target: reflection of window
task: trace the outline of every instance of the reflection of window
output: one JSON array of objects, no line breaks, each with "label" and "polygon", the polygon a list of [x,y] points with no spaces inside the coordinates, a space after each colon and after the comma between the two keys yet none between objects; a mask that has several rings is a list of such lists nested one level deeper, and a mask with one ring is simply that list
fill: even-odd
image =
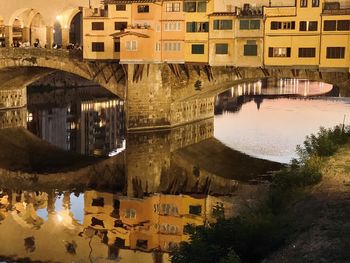
[{"label": "reflection of window", "polygon": [[166,12],[179,12],[180,10],[180,3],[167,3],[166,6]]},{"label": "reflection of window", "polygon": [[143,249],[147,249],[148,245],[148,240],[144,240],[138,239],[136,243],[136,246],[139,248]]},{"label": "reflection of window", "polygon": [[327,58],[334,59],[343,59],[345,56],[345,47],[327,47]]},{"label": "reflection of window", "polygon": [[192,48],[191,53],[194,54],[204,54],[204,44],[192,44]]},{"label": "reflection of window", "polygon": [[260,20],[240,20],[240,30],[256,30],[260,29]]},{"label": "reflection of window", "polygon": [[189,32],[209,32],[209,23],[207,22],[187,22],[186,25],[186,31]]},{"label": "reflection of window", "polygon": [[134,209],[126,209],[125,212],[125,218],[132,218],[132,219],[136,218],[136,210]]},{"label": "reflection of window", "polygon": [[195,215],[200,215],[201,213],[201,206],[199,205],[194,205],[196,206],[190,205],[189,208],[189,213]]},{"label": "reflection of window", "polygon": [[289,47],[270,47],[269,50],[269,57],[290,57],[291,55],[291,48]]},{"label": "reflection of window", "polygon": [[137,49],[137,42],[136,40],[132,40],[130,41],[126,41],[126,50],[129,51],[136,51]]},{"label": "reflection of window", "polygon": [[104,42],[92,42],[92,51],[95,52],[104,52]]},{"label": "reflection of window", "polygon": [[213,23],[214,30],[228,30],[232,29],[232,20],[214,20]]},{"label": "reflection of window", "polygon": [[92,22],[92,30],[104,30],[104,22]]},{"label": "reflection of window", "polygon": [[96,206],[103,207],[104,205],[104,198],[100,197],[102,198],[96,198],[92,199],[92,206]]},{"label": "reflection of window", "polygon": [[244,46],[244,56],[257,56],[257,45],[255,40],[247,40],[246,44]]},{"label": "reflection of window", "polygon": [[299,49],[298,53],[299,52],[298,56],[301,57],[315,57],[316,51],[316,49],[314,48],[299,48]]},{"label": "reflection of window", "polygon": [[226,43],[217,43],[215,47],[216,54],[228,54],[228,44]]},{"label": "reflection of window", "polygon": [[137,7],[138,13],[149,13],[149,5],[138,5],[138,9]]}]

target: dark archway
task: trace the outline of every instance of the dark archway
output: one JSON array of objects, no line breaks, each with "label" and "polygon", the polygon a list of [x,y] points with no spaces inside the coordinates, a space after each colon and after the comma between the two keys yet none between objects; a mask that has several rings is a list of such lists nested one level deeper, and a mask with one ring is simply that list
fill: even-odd
[{"label": "dark archway", "polygon": [[82,25],[83,21],[82,12],[78,12],[73,18],[70,25],[69,38],[69,42],[73,44],[82,44],[83,34],[83,30]]}]

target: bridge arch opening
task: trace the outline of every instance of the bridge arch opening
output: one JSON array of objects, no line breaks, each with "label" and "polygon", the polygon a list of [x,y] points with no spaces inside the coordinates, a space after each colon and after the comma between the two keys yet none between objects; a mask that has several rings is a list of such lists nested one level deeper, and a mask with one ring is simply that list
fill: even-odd
[{"label": "bridge arch opening", "polygon": [[82,45],[83,41],[83,30],[82,26],[83,22],[82,10],[81,12],[80,10],[73,13],[69,25],[69,42],[73,44]]}]

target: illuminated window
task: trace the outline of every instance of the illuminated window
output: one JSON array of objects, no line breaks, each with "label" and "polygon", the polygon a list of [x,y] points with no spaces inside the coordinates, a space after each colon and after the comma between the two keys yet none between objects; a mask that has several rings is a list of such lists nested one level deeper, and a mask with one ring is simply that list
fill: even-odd
[{"label": "illuminated window", "polygon": [[291,55],[291,48],[289,47],[270,47],[269,50],[269,57],[290,57]]}]

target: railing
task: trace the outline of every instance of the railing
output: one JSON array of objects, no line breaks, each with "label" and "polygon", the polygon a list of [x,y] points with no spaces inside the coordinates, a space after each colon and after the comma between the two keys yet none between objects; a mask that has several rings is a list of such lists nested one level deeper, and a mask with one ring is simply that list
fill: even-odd
[{"label": "railing", "polygon": [[346,8],[348,9],[325,9],[322,11],[322,15],[349,15],[350,13],[350,8]]},{"label": "railing", "polygon": [[82,50],[78,50],[58,49],[34,48],[0,48],[0,57],[3,58],[12,56],[19,57],[29,56],[36,57],[48,57],[46,56],[65,58],[73,59],[82,60],[83,56],[83,54]]}]

